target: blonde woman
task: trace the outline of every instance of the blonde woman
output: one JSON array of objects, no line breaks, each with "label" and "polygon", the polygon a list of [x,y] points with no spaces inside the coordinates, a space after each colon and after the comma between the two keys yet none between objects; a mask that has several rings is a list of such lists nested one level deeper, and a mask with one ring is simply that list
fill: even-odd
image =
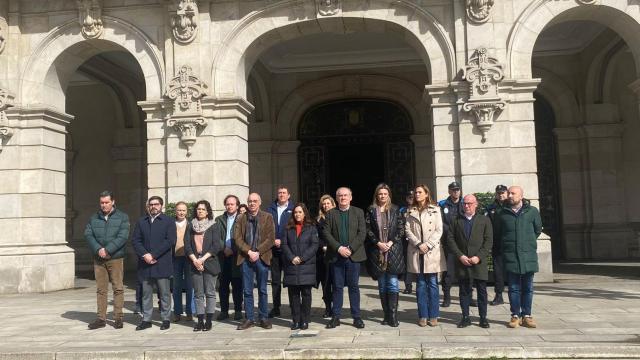
[{"label": "blonde woman", "polygon": [[319,200],[317,223],[317,228],[319,236],[319,246],[317,254],[316,268],[317,283],[322,283],[323,299],[325,306],[325,311],[322,318],[330,318],[332,314],[331,308],[333,295],[330,268],[325,262],[324,260],[327,247],[326,241],[322,235],[322,228],[325,223],[325,215],[332,209],[336,207],[336,203],[332,196],[325,194]]},{"label": "blonde woman", "polygon": [[381,324],[393,327],[400,326],[397,317],[399,287],[398,276],[405,273],[406,269],[403,247],[404,232],[404,217],[400,212],[398,206],[392,203],[392,195],[390,187],[386,184],[382,183],[375,188],[372,204],[365,213],[365,220],[367,233],[365,241],[368,263],[368,271],[372,278],[378,282],[379,294],[384,316]]},{"label": "blonde woman", "polygon": [[440,210],[432,200],[429,188],[425,185],[418,185],[415,190],[415,201],[408,214],[406,220],[405,228],[408,241],[407,258],[407,271],[415,275],[417,282],[416,289],[419,319],[418,325],[422,327],[427,326],[437,326],[439,314],[439,298],[438,277],[439,273],[446,270],[446,261],[443,246],[440,241],[443,230],[443,224]]}]

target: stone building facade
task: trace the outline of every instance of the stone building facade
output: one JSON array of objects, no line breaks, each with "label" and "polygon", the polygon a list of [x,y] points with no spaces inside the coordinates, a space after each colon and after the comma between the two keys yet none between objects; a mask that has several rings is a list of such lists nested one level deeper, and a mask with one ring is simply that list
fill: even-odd
[{"label": "stone building facade", "polygon": [[446,196],[448,182],[461,181],[464,193],[492,191],[497,184],[522,184],[526,197],[542,209],[547,237],[538,244],[548,274],[553,259],[639,259],[640,197],[632,188],[640,182],[640,143],[633,137],[640,133],[640,2],[633,0],[35,0],[1,0],[0,11],[0,293],[49,291],[72,287],[75,273],[91,269],[82,235],[85,223],[97,205],[97,194],[104,189],[115,190],[117,204],[134,218],[142,214],[147,195],[161,195],[168,201],[209,199],[217,212],[223,211],[222,198],[230,192],[245,198],[250,189],[272,199],[277,184],[287,185],[295,198],[313,204],[320,194],[351,184],[358,204],[369,203],[375,182],[390,182],[397,200],[415,183],[428,184],[440,200]]}]

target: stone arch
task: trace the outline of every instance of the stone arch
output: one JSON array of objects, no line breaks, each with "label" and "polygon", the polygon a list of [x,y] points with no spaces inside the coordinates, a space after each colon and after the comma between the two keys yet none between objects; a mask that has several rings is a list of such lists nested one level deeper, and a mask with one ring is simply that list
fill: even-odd
[{"label": "stone arch", "polygon": [[[353,98],[366,98],[392,101],[402,106],[409,114],[412,120],[415,134],[428,134],[427,107],[423,102],[421,89],[404,80],[387,76],[371,75],[355,75],[353,76],[333,76],[309,82],[293,90],[286,98],[276,117],[276,129],[275,134],[287,134],[287,140],[296,140],[299,123],[306,111],[314,106],[334,100]],[[358,86],[357,91],[352,91],[350,84],[355,82]]]},{"label": "stone arch", "polygon": [[162,98],[164,79],[164,69],[161,55],[159,50],[145,34],[132,25],[113,17],[103,16],[104,30],[100,39],[87,40],[81,35],[80,26],[76,20],[69,21],[55,28],[44,38],[33,52],[24,69],[17,102],[24,104],[45,104],[63,112],[65,107],[64,93],[71,76],[82,63],[93,56],[105,51],[118,50],[125,50],[132,54],[138,63],[145,78],[146,100]]},{"label": "stone arch", "polygon": [[520,15],[511,31],[507,43],[507,55],[508,63],[507,76],[516,79],[526,79],[531,78],[532,54],[538,36],[548,25],[565,20],[581,20],[597,22],[610,28],[623,38],[632,51],[636,65],[636,73],[640,73],[640,38],[636,35],[640,33],[640,13],[637,6],[627,1],[601,0],[598,5],[586,5],[580,4],[576,1],[558,1],[534,0]]},{"label": "stone arch", "polygon": [[296,0],[288,0],[279,2],[258,11],[253,12],[242,20],[223,41],[215,58],[212,70],[212,80],[215,97],[246,96],[246,85],[247,73],[262,52],[279,42],[309,34],[327,32],[341,32],[361,30],[399,33],[415,49],[424,61],[430,75],[432,83],[446,83],[455,77],[455,50],[444,28],[432,15],[411,1],[405,0],[357,0],[345,2],[339,15],[330,17],[317,17],[317,10],[314,2],[301,3]]},{"label": "stone arch", "polygon": [[538,86],[536,91],[540,93],[550,105],[555,115],[557,127],[573,127],[580,126],[581,110],[574,92],[562,78],[550,71],[538,68],[534,68],[535,76],[545,79]]}]

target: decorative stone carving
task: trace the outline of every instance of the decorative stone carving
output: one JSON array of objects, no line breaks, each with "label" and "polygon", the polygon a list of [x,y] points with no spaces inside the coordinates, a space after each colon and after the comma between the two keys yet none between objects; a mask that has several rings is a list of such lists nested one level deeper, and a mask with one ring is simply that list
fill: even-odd
[{"label": "decorative stone carving", "polygon": [[103,31],[103,24],[101,16],[101,5],[99,0],[77,0],[77,4],[79,12],[79,20],[82,30],[81,30],[84,37],[88,39],[92,39],[100,37]]},{"label": "decorative stone carving", "polygon": [[482,134],[482,141],[485,142],[487,138],[487,133],[492,126],[495,113],[503,110],[506,106],[506,102],[501,99],[499,95],[499,83],[503,80],[504,76],[503,65],[499,63],[497,59],[488,56],[486,47],[476,50],[463,72],[463,79],[467,81],[469,85],[469,97],[462,107],[464,111],[473,113],[476,119],[476,125]]},{"label": "decorative stone carving", "polygon": [[495,0],[466,0],[466,10],[467,16],[470,21],[474,23],[484,23],[488,21],[490,17],[492,8],[494,4]]},{"label": "decorative stone carving", "polygon": [[575,0],[580,4],[589,5],[593,5],[597,3],[597,0]]},{"label": "decorative stone carving", "polygon": [[330,16],[337,15],[341,10],[341,0],[316,0],[316,2],[319,16]]},{"label": "decorative stone carving", "polygon": [[194,75],[191,67],[184,65],[179,70],[178,75],[171,80],[168,85],[166,91],[166,96],[174,101],[172,113],[166,118],[168,127],[175,129],[179,134],[181,141],[187,148],[187,156],[191,156],[191,150],[196,141],[198,130],[206,126],[206,121],[202,115],[201,98],[206,96],[207,85]]},{"label": "decorative stone carving", "polygon": [[0,89],[0,152],[2,152],[3,143],[6,139],[10,138],[13,134],[13,129],[9,125],[8,119],[5,112],[8,108],[13,106],[14,95],[8,91],[4,89]]},{"label": "decorative stone carving", "polygon": [[6,43],[6,39],[8,35],[8,25],[6,19],[2,17],[0,17],[0,52],[1,54],[4,50]]},{"label": "decorative stone carving", "polygon": [[177,7],[176,14],[172,16],[171,20],[172,32],[176,41],[180,43],[185,44],[192,42],[198,34],[198,8],[196,0],[180,0],[180,1]]}]

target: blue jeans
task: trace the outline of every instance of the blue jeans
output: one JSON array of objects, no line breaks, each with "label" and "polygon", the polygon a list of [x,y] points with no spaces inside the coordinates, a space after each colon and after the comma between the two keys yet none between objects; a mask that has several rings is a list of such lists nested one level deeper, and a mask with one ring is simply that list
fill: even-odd
[{"label": "blue jeans", "polygon": [[439,318],[439,296],[438,277],[438,273],[430,273],[426,274],[417,274],[417,281],[416,292],[419,318],[434,319]]},{"label": "blue jeans", "polygon": [[185,256],[176,256],[173,260],[174,271],[173,280],[173,292],[174,314],[179,315],[183,315],[183,306],[182,295],[183,289],[186,293],[186,300],[185,304],[187,305],[185,311],[187,315],[191,315],[195,313],[194,290],[192,284],[190,260]]},{"label": "blue jeans", "polygon": [[350,307],[352,318],[360,318],[360,300],[359,283],[360,263],[354,262],[349,259],[341,257],[339,254],[335,263],[330,264],[332,270],[333,280],[333,297],[332,312],[334,317],[340,317],[343,304],[343,294],[345,284],[348,288]]},{"label": "blue jeans", "polygon": [[398,275],[386,273],[382,273],[378,279],[378,283],[379,293],[399,293],[399,288]]},{"label": "blue jeans", "polygon": [[245,314],[248,321],[255,321],[254,312],[254,298],[253,294],[254,282],[254,276],[258,285],[258,300],[259,320],[266,320],[268,317],[268,304],[267,281],[269,271],[269,267],[260,259],[254,263],[250,262],[249,259],[247,259],[242,263],[243,277],[243,290]]},{"label": "blue jeans", "polygon": [[524,274],[518,274],[507,272],[508,286],[508,291],[510,304],[510,308],[512,316],[517,316],[522,317],[531,315],[533,295],[533,281],[534,273],[532,272]]}]

